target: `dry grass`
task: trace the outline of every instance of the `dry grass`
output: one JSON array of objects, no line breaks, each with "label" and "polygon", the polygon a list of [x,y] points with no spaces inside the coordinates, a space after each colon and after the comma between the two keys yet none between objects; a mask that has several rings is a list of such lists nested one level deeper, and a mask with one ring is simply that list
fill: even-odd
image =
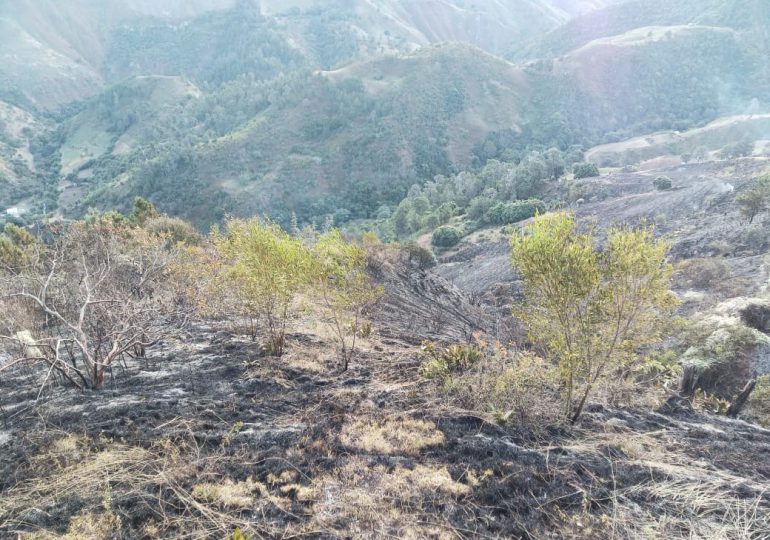
[{"label": "dry grass", "polygon": [[192,495],[195,500],[204,503],[212,504],[222,508],[229,509],[249,508],[255,505],[257,496],[267,494],[268,492],[267,488],[261,483],[250,478],[242,482],[235,482],[230,479],[225,479],[217,483],[203,483],[195,485],[192,491]]},{"label": "dry grass", "polygon": [[412,469],[398,465],[392,469],[382,465],[373,466],[362,458],[352,458],[343,467],[318,479],[319,498],[313,508],[314,518],[322,529],[332,531],[345,537],[378,538],[457,538],[457,531],[450,526],[441,512],[450,512],[451,502],[469,494],[471,490],[469,486],[453,479],[444,466],[416,464]]},{"label": "dry grass", "polygon": [[[29,479],[6,492],[0,502],[0,530],[24,535],[28,538],[97,539],[107,538],[121,529],[121,512],[149,512],[143,524],[143,538],[221,538],[229,536],[236,526],[257,539],[277,532],[270,523],[256,521],[242,516],[237,512],[248,508],[255,511],[260,507],[280,508],[282,502],[279,497],[267,496],[267,487],[251,479],[239,482],[212,473],[224,458],[222,454],[202,455],[193,440],[160,441],[148,449],[113,443],[103,443],[101,448],[89,449],[84,438],[66,434],[32,460]],[[55,530],[42,528],[38,524],[42,515],[59,515],[68,521],[68,531],[63,536]],[[217,482],[194,480],[213,477],[219,478]]]},{"label": "dry grass", "polygon": [[[680,539],[706,538],[738,540],[770,539],[770,500],[763,485],[750,482],[725,470],[715,469],[693,459],[686,448],[677,448],[664,431],[642,433],[608,423],[605,433],[587,432],[580,442],[566,448],[586,462],[605,463],[611,471],[609,477],[595,477],[594,484],[608,486],[608,490],[600,490],[601,496],[585,491],[583,511],[569,514],[558,512],[557,518],[562,524],[562,535],[566,538],[625,538]],[[649,480],[629,483],[628,473],[629,467],[648,471]],[[608,457],[606,448],[615,448],[626,456],[620,459]],[[735,490],[740,486],[744,487],[742,493]]]},{"label": "dry grass", "polygon": [[389,419],[379,422],[360,418],[345,425],[340,436],[340,441],[343,445],[370,453],[394,455],[405,455],[418,456],[423,449],[433,446],[444,444],[445,440],[444,436],[432,422],[407,418]]}]

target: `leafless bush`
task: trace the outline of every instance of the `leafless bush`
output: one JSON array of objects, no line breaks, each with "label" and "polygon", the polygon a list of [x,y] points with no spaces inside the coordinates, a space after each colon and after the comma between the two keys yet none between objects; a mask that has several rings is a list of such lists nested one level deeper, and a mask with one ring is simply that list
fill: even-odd
[{"label": "leafless bush", "polygon": [[717,258],[693,258],[682,262],[679,267],[676,277],[677,284],[681,286],[705,289],[710,287],[729,277],[730,273],[730,267],[724,260]]},{"label": "leafless bush", "polygon": [[167,278],[178,250],[163,237],[137,227],[100,221],[95,223],[78,222],[59,230],[50,230],[48,242],[39,241],[25,248],[23,265],[4,268],[0,274],[0,301],[2,305],[0,346],[11,359],[2,369],[23,363],[42,363],[47,366],[46,381],[55,373],[78,388],[104,388],[106,376],[114,364],[128,357],[144,357],[146,349],[168,333],[179,310]]}]

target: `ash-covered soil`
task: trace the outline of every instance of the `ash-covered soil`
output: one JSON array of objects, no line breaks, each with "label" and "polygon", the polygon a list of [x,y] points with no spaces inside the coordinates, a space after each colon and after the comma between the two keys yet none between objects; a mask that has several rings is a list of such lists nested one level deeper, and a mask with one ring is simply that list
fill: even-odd
[{"label": "ash-covered soil", "polygon": [[[0,381],[0,538],[15,538],[25,532],[45,533],[41,537],[90,538],[227,538],[237,528],[253,538],[770,538],[770,431],[740,421],[695,414],[668,416],[641,409],[611,409],[592,405],[578,426],[501,426],[486,418],[448,405],[437,386],[419,377],[419,326],[413,318],[397,325],[395,297],[389,299],[375,318],[383,331],[362,341],[361,352],[348,372],[339,374],[333,344],[323,330],[291,334],[288,353],[280,359],[262,356],[259,346],[223,322],[198,323],[152,350],[149,358],[114,369],[112,384],[106,391],[86,393],[32,384],[32,373],[17,373]],[[468,322],[447,316],[446,340]],[[309,320],[294,326],[311,328]]]}]

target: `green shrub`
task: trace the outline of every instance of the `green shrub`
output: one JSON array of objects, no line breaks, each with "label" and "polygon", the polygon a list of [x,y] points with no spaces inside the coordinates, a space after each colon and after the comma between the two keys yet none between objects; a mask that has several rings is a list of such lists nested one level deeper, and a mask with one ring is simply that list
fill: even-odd
[{"label": "green shrub", "polygon": [[433,343],[428,342],[424,342],[422,348],[424,361],[419,370],[420,374],[424,377],[430,379],[438,379],[445,380],[452,374],[464,372],[480,361],[483,355],[479,348],[474,345],[453,345],[443,349],[437,349]]},{"label": "green shrub", "polygon": [[578,163],[573,166],[573,173],[575,178],[578,179],[593,177],[596,177],[600,175],[599,171],[596,165],[592,163]]},{"label": "green shrub", "polygon": [[456,245],[460,240],[462,236],[459,230],[451,226],[442,226],[434,230],[432,237],[432,245],[440,247],[450,247]]},{"label": "green shrub", "polygon": [[541,201],[537,199],[530,199],[528,200],[499,203],[490,209],[485,216],[487,222],[492,223],[505,225],[519,222],[533,217],[539,213],[545,212],[545,204]]},{"label": "green shrub", "polygon": [[653,180],[653,184],[655,188],[659,191],[663,191],[670,190],[673,184],[671,178],[667,176],[659,176]]}]

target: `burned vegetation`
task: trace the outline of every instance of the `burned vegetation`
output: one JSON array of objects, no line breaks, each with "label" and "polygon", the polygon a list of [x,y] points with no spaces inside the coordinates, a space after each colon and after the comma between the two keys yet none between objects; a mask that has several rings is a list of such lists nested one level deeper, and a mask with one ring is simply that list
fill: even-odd
[{"label": "burned vegetation", "polygon": [[[527,309],[537,311],[533,321],[467,295],[414,259],[414,252],[368,238],[354,242],[338,232],[288,234],[266,221],[232,220],[208,238],[140,204],[132,216],[96,215],[85,221],[50,227],[36,237],[11,227],[2,240],[2,365],[0,373],[0,536],[28,538],[459,538],[766,538],[770,533],[770,498],[765,487],[770,476],[770,431],[755,424],[702,412],[698,396],[692,396],[693,407],[655,413],[673,395],[683,373],[658,342],[638,342],[644,356],[628,345],[632,333],[619,336],[621,353],[604,354],[601,370],[583,348],[580,356],[539,338],[534,330],[549,331],[547,290],[527,291]],[[605,310],[605,320],[620,296],[647,281],[623,269],[635,260],[606,258],[570,230],[570,216],[558,214],[539,224],[566,236],[529,236],[537,241],[578,243],[580,268],[596,281],[584,291],[569,288],[575,322]],[[616,248],[648,246],[653,258],[665,250],[639,230],[619,232]],[[521,264],[537,265],[536,245],[514,245]],[[669,270],[662,261],[650,261],[650,278],[668,283]],[[765,324],[757,306],[744,311],[755,326]],[[610,282],[616,296],[598,298],[597,291]],[[574,342],[589,348],[592,336],[574,334]],[[597,303],[586,313],[583,292]],[[656,322],[650,310],[638,329]],[[666,286],[654,302],[669,302]]]}]

